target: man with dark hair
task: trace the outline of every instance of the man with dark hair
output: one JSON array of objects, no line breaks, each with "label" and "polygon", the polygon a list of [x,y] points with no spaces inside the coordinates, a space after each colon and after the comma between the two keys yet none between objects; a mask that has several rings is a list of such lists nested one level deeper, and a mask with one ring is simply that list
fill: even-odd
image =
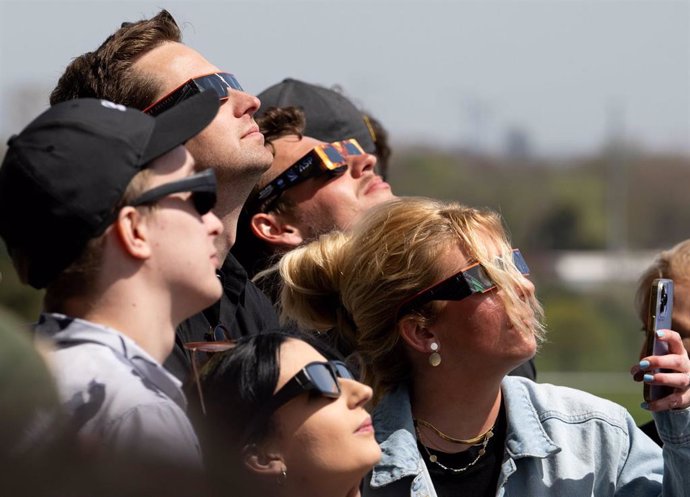
[{"label": "man with dark hair", "polygon": [[21,281],[39,289],[45,288],[44,310],[35,331],[53,347],[49,356],[61,398],[84,449],[96,457],[122,454],[199,467],[201,461],[197,438],[185,413],[186,402],[178,381],[160,366],[173,349],[176,325],[219,299],[222,290],[215,273],[219,255],[214,243],[224,227],[211,211],[217,197],[214,171],[197,172],[195,161],[183,145],[211,122],[218,110],[217,97],[204,93],[155,118],[113,102],[95,99],[79,99],[52,106],[11,140],[0,170],[0,236],[4,240]]},{"label": "man with dark hair", "polygon": [[141,109],[153,115],[175,106],[195,93],[209,91],[214,92],[222,103],[216,119],[198,136],[188,142],[188,147],[201,168],[213,168],[218,178],[218,201],[214,211],[224,224],[225,234],[218,238],[218,248],[223,264],[218,273],[225,291],[221,300],[212,307],[184,322],[178,330],[175,351],[165,366],[185,381],[191,372],[191,354],[183,347],[186,342],[231,338],[254,333],[278,326],[277,316],[270,302],[247,278],[246,272],[228,252],[234,241],[239,213],[249,193],[262,173],[270,166],[272,157],[253,118],[260,105],[258,98],[244,92],[236,78],[212,64],[196,51],[181,43],[180,30],[170,14],[165,9],[153,18],[131,23],[125,23],[97,49],[74,59],[67,68],[51,95],[51,103],[79,97],[105,98]]},{"label": "man with dark hair", "polygon": [[[271,168],[263,174],[246,203],[238,227],[238,237],[233,252],[251,275],[266,268],[275,257],[331,231],[346,229],[370,208],[394,197],[389,186],[375,171],[376,157],[365,152],[357,139],[343,135],[339,140],[328,143],[303,135],[305,124],[303,111],[294,107],[268,109],[258,121],[274,156]],[[271,287],[263,287],[267,293],[274,293]]]}]

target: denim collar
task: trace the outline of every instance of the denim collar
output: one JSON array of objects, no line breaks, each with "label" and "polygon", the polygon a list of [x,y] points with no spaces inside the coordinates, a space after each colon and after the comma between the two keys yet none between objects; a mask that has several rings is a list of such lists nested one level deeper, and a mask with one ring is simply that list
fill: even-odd
[{"label": "denim collar", "polygon": [[[376,437],[381,447],[382,455],[380,463],[375,466],[372,472],[371,483],[372,488],[381,487],[406,477],[420,474],[424,463],[418,450],[411,410],[409,394],[407,385],[403,385],[386,395],[376,407],[373,414]],[[506,376],[502,384],[503,397],[507,414],[506,450],[512,458],[517,459],[526,457],[545,458],[560,451],[561,447],[554,443],[544,430],[538,414],[529,401],[530,396],[523,382],[530,380]]]}]

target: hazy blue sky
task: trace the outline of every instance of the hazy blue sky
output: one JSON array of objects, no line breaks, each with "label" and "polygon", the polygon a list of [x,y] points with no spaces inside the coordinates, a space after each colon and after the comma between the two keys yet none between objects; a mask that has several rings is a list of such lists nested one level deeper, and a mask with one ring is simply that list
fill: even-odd
[{"label": "hazy blue sky", "polygon": [[[507,129],[518,128],[527,133],[536,152],[548,153],[586,152],[600,146],[613,129],[653,150],[676,150],[690,153],[690,0],[611,1],[605,0],[486,1],[300,1],[288,0],[164,2],[64,1],[0,1],[0,137],[18,130],[47,105],[47,95],[71,57],[96,48],[123,21],[149,17],[165,6],[183,27],[184,41],[218,65],[236,74],[247,91],[256,93],[287,76],[327,85],[337,84],[384,123],[397,143],[423,142],[446,147],[471,144],[494,149],[502,145]],[[35,87],[43,98],[26,98]]]}]

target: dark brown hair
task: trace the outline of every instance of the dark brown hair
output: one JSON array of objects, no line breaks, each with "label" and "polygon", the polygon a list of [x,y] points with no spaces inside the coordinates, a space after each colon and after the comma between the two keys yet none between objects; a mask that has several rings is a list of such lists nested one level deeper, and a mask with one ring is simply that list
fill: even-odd
[{"label": "dark brown hair", "polygon": [[181,42],[181,32],[170,12],[163,10],[153,18],[131,23],[123,23],[121,27],[105,40],[98,49],[75,58],[67,67],[50,96],[50,105],[76,98],[101,98],[132,107],[142,109],[152,103],[161,85],[154,75],[143,75],[132,70],[133,64],[143,55],[165,42]]},{"label": "dark brown hair", "polygon": [[389,144],[388,132],[383,126],[381,122],[372,116],[365,113],[363,116],[374,142],[375,148],[375,154],[377,158],[377,168],[380,175],[387,180],[390,158],[392,154],[392,149]]},{"label": "dark brown hair", "polygon": [[256,118],[257,123],[264,136],[266,143],[270,144],[277,139],[290,135],[296,135],[302,138],[306,123],[306,118],[303,111],[297,107],[290,106],[288,107],[270,107],[260,117]]}]

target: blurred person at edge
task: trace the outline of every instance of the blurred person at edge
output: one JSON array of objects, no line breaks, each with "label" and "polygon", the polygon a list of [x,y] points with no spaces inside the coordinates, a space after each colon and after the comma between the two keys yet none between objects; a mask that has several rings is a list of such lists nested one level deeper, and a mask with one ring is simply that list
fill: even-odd
[{"label": "blurred person at edge", "polygon": [[498,213],[424,198],[402,198],[373,207],[349,233],[333,233],[285,255],[278,264],[284,285],[281,295],[283,313],[305,328],[321,330],[333,328],[354,343],[363,369],[363,381],[374,388],[373,421],[383,459],[364,480],[363,496],[437,495],[614,496],[681,496],[690,488],[690,408],[690,362],[677,332],[668,331],[660,338],[669,344],[670,355],[646,358],[646,368],[666,367],[674,372],[653,380],[676,388],[672,395],[648,404],[665,444],[663,451],[638,428],[626,410],[611,402],[574,389],[538,383],[505,374],[534,355],[543,334],[542,311],[523,256],[511,246]]},{"label": "blurred person at edge", "polygon": [[71,99],[88,97],[103,98],[145,111],[153,115],[178,104],[199,91],[214,91],[221,103],[217,118],[201,133],[187,144],[200,169],[212,168],[218,179],[218,201],[214,211],[224,224],[224,235],[217,238],[220,261],[218,275],[224,290],[221,300],[182,323],[177,329],[175,350],[164,366],[184,382],[189,378],[192,368],[192,355],[183,345],[188,342],[235,338],[278,327],[278,319],[271,303],[249,280],[243,268],[228,251],[234,242],[238,217],[242,206],[255,183],[271,164],[272,157],[253,118],[261,103],[257,98],[243,91],[235,76],[218,68],[199,53],[181,42],[181,32],[171,14],[164,10],[150,19],[124,23],[95,50],[77,57],[69,64],[50,97],[51,104]]},{"label": "blurred person at edge", "polygon": [[381,452],[375,439],[370,414],[364,409],[372,394],[371,388],[355,380],[348,368],[320,344],[307,337],[303,339],[276,333],[266,333],[240,339],[237,346],[229,351],[217,354],[208,362],[201,376],[201,385],[206,407],[206,417],[201,420],[199,433],[214,488],[226,491],[231,486],[234,495],[269,496],[359,496],[362,478],[380,460]]},{"label": "blurred person at edge", "polygon": [[71,447],[74,441],[63,435],[63,416],[56,385],[42,354],[46,347],[33,342],[26,324],[22,322],[10,310],[3,306],[0,310],[0,402],[2,408],[2,418],[0,422],[0,465],[3,469],[2,489],[10,495],[39,495],[42,485],[38,484],[35,478],[26,478],[35,474],[37,468],[49,468],[57,454],[54,450],[59,450],[60,457],[65,458],[64,442]]},{"label": "blurred person at edge", "polygon": [[55,377],[61,399],[84,452],[97,458],[123,454],[187,469],[202,467],[198,440],[185,413],[186,401],[179,381],[161,367],[174,345],[175,327],[219,298],[222,290],[214,271],[219,261],[215,240],[224,231],[221,222],[211,211],[217,197],[214,171],[199,172],[184,143],[204,129],[218,113],[218,97],[205,92],[154,118],[132,108],[99,99],[79,99],[52,106],[29,124],[20,134],[12,137],[0,170],[0,232],[21,281],[37,289],[45,289],[43,311],[35,328],[36,338],[49,344],[48,362]]},{"label": "blurred person at edge", "polygon": [[[679,243],[670,249],[660,252],[649,267],[644,271],[639,279],[635,297],[635,309],[645,330],[652,283],[655,278],[666,278],[674,280],[674,306],[672,320],[672,329],[680,334],[685,349],[690,352],[690,239]],[[660,445],[662,445],[655,423],[651,421],[641,426],[641,429]],[[643,347],[640,358],[643,359],[646,352]]]}]

